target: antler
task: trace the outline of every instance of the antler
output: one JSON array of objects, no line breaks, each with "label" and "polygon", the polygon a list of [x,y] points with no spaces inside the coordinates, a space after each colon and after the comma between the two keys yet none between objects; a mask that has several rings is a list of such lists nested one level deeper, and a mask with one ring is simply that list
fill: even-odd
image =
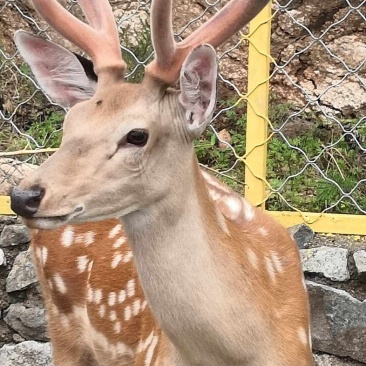
[{"label": "antler", "polygon": [[76,18],[64,8],[55,0],[33,0],[33,5],[42,18],[62,35],[89,55],[93,61],[96,74],[103,69],[108,68],[117,69],[123,78],[123,76],[126,65],[122,58],[119,43],[118,33],[113,13],[108,0],[79,0],[80,5],[90,25],[90,26]]},{"label": "antler", "polygon": [[146,74],[161,81],[165,84],[171,85],[175,83],[179,76],[179,72],[184,60],[190,51],[197,46],[206,43],[211,45],[216,48],[223,43],[250,21],[261,11],[268,2],[268,0],[232,0],[213,17],[184,40],[178,43],[175,42],[172,27],[172,0],[153,0],[151,10],[151,24],[152,38],[155,51],[155,58],[147,67]]}]

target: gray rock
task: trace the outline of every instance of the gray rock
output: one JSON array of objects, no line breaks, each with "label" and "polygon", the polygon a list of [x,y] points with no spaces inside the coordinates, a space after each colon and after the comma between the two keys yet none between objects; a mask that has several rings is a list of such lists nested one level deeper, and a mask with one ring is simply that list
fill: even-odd
[{"label": "gray rock", "polygon": [[16,334],[13,334],[13,341],[16,343],[20,343],[25,341],[25,339],[18,334],[14,333]]},{"label": "gray rock", "polygon": [[317,248],[305,249],[300,250],[302,265],[304,272],[321,274],[326,277],[334,281],[346,281],[351,277],[348,268],[348,259],[347,261],[348,250],[343,248],[329,247],[322,246]]},{"label": "gray rock", "polygon": [[311,327],[312,333],[313,349],[324,352],[344,357],[347,356],[361,362],[366,362],[366,301],[362,302],[354,298],[349,294],[342,290],[335,289],[331,287],[307,281],[307,285],[310,297],[311,313]]},{"label": "gray rock", "polygon": [[37,307],[26,308],[23,304],[12,304],[9,308],[5,317],[4,318],[5,323],[25,339],[29,340],[48,341],[49,339],[47,332],[47,327],[45,314],[45,310]]},{"label": "gray rock", "polygon": [[325,354],[315,354],[314,357],[314,366],[361,366],[365,364],[352,360],[348,360],[331,355]]},{"label": "gray rock", "polygon": [[359,278],[362,282],[366,282],[366,251],[364,250],[359,250],[353,254],[353,256],[355,263],[357,271]]},{"label": "gray rock", "polygon": [[0,266],[6,266],[6,259],[4,251],[1,248],[0,250]]},{"label": "gray rock", "polygon": [[50,343],[41,343],[33,341],[27,341],[14,345],[6,345],[0,348],[0,366],[52,366],[51,357],[51,348]]},{"label": "gray rock", "polygon": [[7,216],[0,215],[0,232],[2,231],[5,226],[11,225],[16,223],[17,222],[17,218],[13,216]]},{"label": "gray rock", "polygon": [[32,255],[30,250],[19,253],[17,257],[15,258],[13,266],[6,280],[6,291],[10,292],[22,290],[27,288],[31,285],[37,282],[36,270],[32,262]]},{"label": "gray rock", "polygon": [[314,232],[310,227],[305,224],[299,224],[288,228],[289,233],[292,235],[298,246],[300,250],[301,249],[307,248],[314,237]]},{"label": "gray rock", "polygon": [[24,244],[29,242],[30,240],[29,232],[26,226],[20,224],[17,224],[13,225],[5,226],[0,236],[0,247],[4,247],[15,246],[20,244]]}]

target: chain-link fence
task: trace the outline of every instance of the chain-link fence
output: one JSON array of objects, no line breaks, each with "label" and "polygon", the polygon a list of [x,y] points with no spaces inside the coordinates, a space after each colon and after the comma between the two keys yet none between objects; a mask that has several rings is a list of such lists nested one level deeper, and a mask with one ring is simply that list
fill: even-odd
[{"label": "chain-link fence", "polygon": [[[245,30],[219,49],[220,78],[217,111],[210,128],[196,144],[196,150],[202,164],[219,173],[224,181],[240,192],[244,192],[254,204],[262,204],[288,224],[302,219],[296,212],[306,212],[301,217],[310,223],[331,214],[352,214],[343,220],[355,220],[356,214],[364,214],[366,209],[366,144],[364,137],[366,130],[366,0],[325,2],[321,5],[315,0],[274,1],[269,7]],[[12,33],[17,29],[24,29],[54,41],[74,51],[79,51],[60,37],[35,15],[30,1],[8,1],[0,4],[0,69],[1,83],[0,106],[0,180],[11,186],[28,167],[19,162],[40,164],[60,142],[64,110],[42,95],[29,69],[17,53],[12,40]],[[128,80],[138,82],[143,78],[144,66],[154,57],[150,41],[149,18],[150,1],[111,0],[120,34],[122,52],[128,64]],[[222,7],[227,1],[183,0],[174,2],[174,27],[177,39],[184,38]],[[82,16],[76,1],[62,1],[75,16]],[[314,227],[319,231],[336,231],[323,220],[321,225]],[[358,225],[343,232],[365,232]],[[313,216],[307,212],[322,213]],[[268,44],[271,35],[271,51]],[[248,66],[248,48],[250,53]]]}]

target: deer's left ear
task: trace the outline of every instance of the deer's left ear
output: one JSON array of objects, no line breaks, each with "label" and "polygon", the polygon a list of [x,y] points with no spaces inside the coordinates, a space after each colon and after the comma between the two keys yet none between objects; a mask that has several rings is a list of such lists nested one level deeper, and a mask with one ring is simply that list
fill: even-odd
[{"label": "deer's left ear", "polygon": [[196,47],[188,56],[182,67],[180,77],[180,82],[181,92],[179,98],[180,103],[183,108],[188,130],[192,133],[192,138],[198,137],[205,129],[210,122],[213,114],[216,102],[217,82],[217,58],[215,50],[209,44]]}]

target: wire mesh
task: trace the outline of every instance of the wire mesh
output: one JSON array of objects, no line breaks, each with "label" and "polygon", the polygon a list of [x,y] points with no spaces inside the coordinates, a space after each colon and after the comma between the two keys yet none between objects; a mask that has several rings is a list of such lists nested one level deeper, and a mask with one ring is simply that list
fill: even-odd
[{"label": "wire mesh", "polygon": [[[265,206],[268,210],[323,212],[355,214],[364,214],[366,209],[366,143],[364,138],[366,130],[366,0],[347,0],[321,4],[314,0],[275,0],[272,5],[272,44],[271,55],[266,55],[270,64],[270,76],[269,115],[259,116],[267,121],[270,130],[261,144],[267,148],[266,175],[259,177],[263,182]],[[6,180],[10,186],[17,182],[20,162],[39,164],[60,144],[64,109],[43,96],[28,67],[19,56],[12,42],[12,32],[17,29],[25,29],[56,42],[74,51],[80,52],[60,37],[37,16],[28,1],[4,0],[0,6],[0,23],[1,29],[0,58],[1,91],[0,98],[0,184]],[[237,191],[244,192],[246,166],[248,153],[246,146],[253,138],[253,132],[246,136],[248,123],[256,123],[247,119],[247,100],[252,91],[247,89],[247,51],[250,34],[246,28],[218,50],[220,72],[217,110],[210,127],[196,144],[196,150],[202,164],[218,174]],[[128,65],[127,79],[136,83],[142,79],[145,65],[154,57],[150,42],[149,19],[150,1],[133,1],[111,0],[120,34],[121,48]],[[183,39],[224,5],[227,1],[198,0],[194,2],[184,0],[174,3],[174,31],[177,39]],[[61,1],[76,16],[83,17],[76,1]],[[256,65],[251,65],[249,72],[254,72]],[[263,73],[263,83],[269,76]]]}]

